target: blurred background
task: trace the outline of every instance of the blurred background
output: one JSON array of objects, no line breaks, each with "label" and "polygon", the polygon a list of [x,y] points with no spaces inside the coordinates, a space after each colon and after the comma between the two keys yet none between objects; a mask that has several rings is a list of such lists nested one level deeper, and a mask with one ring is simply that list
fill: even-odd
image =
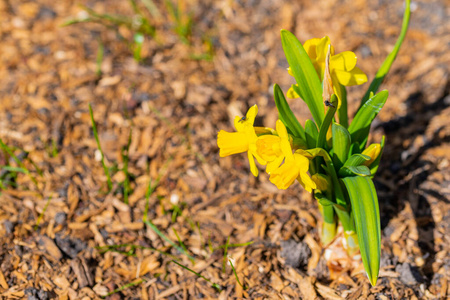
[{"label": "blurred background", "polygon": [[[410,29],[398,56],[381,89],[389,89],[389,99],[373,125],[372,143],[386,135],[387,144],[376,180],[382,221],[382,266],[378,285],[371,288],[360,264],[338,254],[330,260],[320,243],[318,231],[320,219],[315,200],[297,184],[286,191],[278,191],[262,170],[258,179],[251,175],[245,154],[219,159],[216,139],[218,130],[234,131],[232,120],[256,103],[259,109],[257,125],[274,127],[278,116],[272,94],[273,84],[278,83],[285,92],[295,80],[285,71],[288,66],[281,47],[280,28],[292,31],[302,43],[310,38],[328,35],[337,53],[348,50],[356,52],[358,64],[370,80],[393,47],[401,28],[404,6],[403,1],[251,1],[163,1],[149,0],[119,1],[22,1],[4,0],[0,2],[0,138],[2,142],[0,154],[0,294],[7,299],[101,299],[219,299],[236,298],[269,299],[443,299],[449,294],[450,170],[449,45],[450,41],[448,1],[412,1]],[[351,117],[369,83],[347,89]],[[299,98],[288,101],[302,124],[309,117],[306,105]],[[89,109],[91,104],[96,127],[94,131]],[[102,152],[110,183],[102,165]]]}]

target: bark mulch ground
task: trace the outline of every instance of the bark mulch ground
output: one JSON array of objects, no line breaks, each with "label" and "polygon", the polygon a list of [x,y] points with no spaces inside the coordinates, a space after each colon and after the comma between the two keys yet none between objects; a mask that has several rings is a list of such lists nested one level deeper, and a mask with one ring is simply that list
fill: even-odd
[{"label": "bark mulch ground", "polygon": [[[257,179],[250,174],[245,154],[219,159],[216,136],[220,129],[232,131],[232,119],[258,103],[260,125],[274,127],[277,116],[271,85],[278,82],[285,92],[294,81],[287,73],[279,35],[280,28],[291,30],[302,40],[329,35],[337,53],[348,49],[357,53],[359,66],[371,78],[396,41],[403,13],[403,1],[188,1],[187,7],[195,13],[191,46],[181,42],[167,22],[159,22],[157,39],[145,39],[142,50],[142,62],[137,64],[126,42],[122,41],[114,29],[91,23],[60,27],[63,23],[82,14],[81,2],[98,12],[134,16],[129,1],[0,1],[0,138],[19,162],[1,150],[0,161],[2,186],[0,201],[0,293],[4,299],[218,299],[238,298],[267,299],[444,299],[450,295],[450,177],[449,10],[444,1],[414,1],[410,31],[384,86],[391,93],[373,128],[372,141],[379,141],[386,134],[387,144],[377,179],[382,225],[382,263],[378,285],[371,288],[360,264],[337,251],[331,253],[320,245],[318,230],[321,221],[315,201],[297,184],[286,191],[277,191],[263,171]],[[110,193],[91,124],[89,102],[92,106],[106,165],[112,174]],[[353,113],[367,85],[349,89],[349,106]],[[216,51],[211,61],[191,58],[208,50],[202,39],[209,37]],[[291,100],[292,109],[303,122],[309,116],[302,100]],[[121,25],[117,32],[130,41],[133,32]],[[98,73],[97,58],[101,46],[104,50]],[[163,0],[155,3],[165,13]],[[149,223],[142,221],[147,210]]]}]

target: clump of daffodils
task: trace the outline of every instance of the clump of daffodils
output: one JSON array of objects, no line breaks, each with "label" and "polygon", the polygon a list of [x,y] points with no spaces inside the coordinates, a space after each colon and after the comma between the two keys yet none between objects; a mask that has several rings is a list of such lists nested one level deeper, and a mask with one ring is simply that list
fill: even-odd
[{"label": "clump of daffodils", "polygon": [[[367,77],[361,69],[356,66],[358,60],[354,52],[348,51],[336,53],[328,37],[310,39],[302,45],[292,33],[282,30],[281,35],[283,47],[289,65],[288,72],[297,82],[287,92],[288,98],[300,98],[308,107],[313,117],[302,125],[291,110],[280,87],[274,84],[274,96],[279,115],[274,128],[255,127],[254,123],[258,110],[256,105],[251,106],[244,117],[236,116],[234,120],[235,132],[219,131],[217,141],[221,157],[242,153],[247,153],[251,174],[258,176],[258,164],[264,166],[271,182],[278,188],[283,190],[298,182],[317,199],[319,208],[323,218],[321,233],[321,240],[324,245],[328,244],[336,237],[338,221],[343,225],[346,251],[352,256],[359,251],[371,284],[375,285],[378,277],[380,258],[380,220],[377,195],[372,179],[378,168],[384,146],[384,138],[378,143],[368,144],[368,137],[371,123],[387,100],[388,92],[384,91],[375,94],[380,84],[390,67],[401,44],[405,29],[399,39],[400,41],[381,68],[361,102],[361,106],[350,124],[347,111],[346,86],[359,85],[367,82]],[[405,16],[409,16],[409,1]]]}]

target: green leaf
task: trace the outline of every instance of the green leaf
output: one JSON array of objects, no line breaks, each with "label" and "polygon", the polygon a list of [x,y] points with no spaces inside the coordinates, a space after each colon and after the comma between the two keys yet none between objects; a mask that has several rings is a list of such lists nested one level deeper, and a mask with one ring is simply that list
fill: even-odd
[{"label": "green leaf", "polygon": [[306,141],[308,148],[312,148],[316,147],[317,139],[319,134],[315,123],[309,119],[307,119],[305,123],[305,131]]},{"label": "green leaf", "polygon": [[362,260],[370,282],[375,287],[379,272],[381,249],[381,239],[380,218],[378,200],[375,188],[371,179],[367,177],[356,176],[343,178],[342,180],[347,189],[351,203],[353,215],[356,227]]},{"label": "green leaf", "polygon": [[321,82],[313,65],[308,55],[299,41],[291,32],[285,30],[281,30],[281,37],[283,49],[289,65],[298,85],[295,90],[306,103],[315,121],[318,125],[319,128],[322,124],[324,117]]},{"label": "green leaf", "polygon": [[274,87],[274,95],[275,103],[277,107],[279,114],[279,118],[291,133],[295,136],[300,138],[304,141],[306,140],[305,133],[303,128],[293,113],[289,106],[279,85],[275,84]]},{"label": "green leaf", "polygon": [[375,175],[378,169],[381,159],[385,144],[385,136],[383,136],[380,144],[381,148],[380,153],[376,160],[370,165],[370,170],[372,177]]},{"label": "green leaf", "polygon": [[320,125],[320,129],[319,134],[317,141],[317,144],[316,144],[318,148],[324,148],[325,150],[326,140],[326,134],[335,114],[337,105],[337,98],[335,94],[334,93],[331,97],[330,102],[335,105],[329,107],[324,120],[321,127]]},{"label": "green leaf", "polygon": [[357,166],[361,165],[366,161],[370,160],[370,157],[366,155],[360,154],[354,154],[345,162],[344,167],[347,166]]},{"label": "green leaf", "polygon": [[360,149],[364,149],[367,141],[371,123],[377,115],[384,105],[388,97],[388,90],[383,90],[369,99],[358,111],[356,115],[350,125],[348,129],[351,135],[352,142],[359,142],[360,146]]},{"label": "green leaf", "polygon": [[347,98],[347,94],[345,86],[339,84],[338,88],[340,88],[341,92],[341,105],[338,110],[337,113],[339,120],[339,124],[345,127],[346,128],[348,128],[349,125],[348,120],[348,111]]},{"label": "green leaf", "polygon": [[332,123],[332,133],[333,157],[333,161],[336,169],[340,169],[343,166],[347,159],[349,150],[351,143],[351,138],[350,134],[346,128],[336,123]]},{"label": "green leaf", "polygon": [[321,205],[326,206],[334,205],[335,203],[326,197],[324,194],[320,193],[314,193],[314,196],[318,201]]},{"label": "green leaf", "polygon": [[359,165],[361,166],[346,166],[342,167],[339,171],[339,176],[343,177],[352,176],[356,176],[354,175],[361,176],[369,176],[372,174],[371,173],[368,167],[363,165]]},{"label": "green leaf", "polygon": [[370,92],[376,93],[379,88],[385,77],[389,71],[394,61],[405,38],[408,29],[410,17],[410,0],[405,0],[405,10],[403,18],[403,22],[400,34],[392,51],[386,58],[377,72],[375,77],[371,83],[361,102],[360,109],[366,102],[370,97]]},{"label": "green leaf", "polygon": [[358,142],[353,142],[350,148],[349,153],[349,157],[350,157],[355,154],[360,154],[361,152],[360,146]]}]

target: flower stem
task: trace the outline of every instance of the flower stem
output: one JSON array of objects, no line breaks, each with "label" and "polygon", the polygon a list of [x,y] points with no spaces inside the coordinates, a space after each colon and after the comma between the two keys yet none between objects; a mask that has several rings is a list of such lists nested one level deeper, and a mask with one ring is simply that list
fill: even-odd
[{"label": "flower stem", "polygon": [[319,204],[319,209],[322,215],[323,220],[321,236],[321,241],[323,245],[327,245],[328,244],[335,238],[337,226],[335,215],[335,213],[332,205],[327,205],[327,206]]},{"label": "flower stem", "polygon": [[335,204],[334,207],[335,211],[344,229],[344,233],[345,241],[344,247],[349,255],[352,256],[356,254],[359,250],[359,245],[356,231],[354,221],[350,213],[346,210],[342,209]]}]

